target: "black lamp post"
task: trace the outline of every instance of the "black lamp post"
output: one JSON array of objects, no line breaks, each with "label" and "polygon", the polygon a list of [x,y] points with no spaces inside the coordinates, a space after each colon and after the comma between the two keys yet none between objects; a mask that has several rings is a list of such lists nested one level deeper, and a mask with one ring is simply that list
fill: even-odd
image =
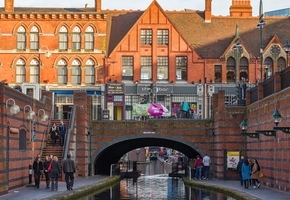
[{"label": "black lamp post", "polygon": [[270,63],[267,61],[264,62],[265,75],[265,79],[266,79],[270,76],[268,76],[268,71],[270,67]]},{"label": "black lamp post", "polygon": [[286,42],[283,47],[283,48],[286,53],[286,66],[284,67],[288,67],[288,54],[290,51],[290,45],[287,40]]},{"label": "black lamp post", "polygon": [[263,59],[263,43],[262,30],[264,25],[266,25],[266,23],[264,19],[263,8],[262,0],[260,0],[259,15],[259,22],[256,27],[259,28],[260,34],[260,56],[259,54],[260,58],[260,81],[262,81],[262,75]]}]

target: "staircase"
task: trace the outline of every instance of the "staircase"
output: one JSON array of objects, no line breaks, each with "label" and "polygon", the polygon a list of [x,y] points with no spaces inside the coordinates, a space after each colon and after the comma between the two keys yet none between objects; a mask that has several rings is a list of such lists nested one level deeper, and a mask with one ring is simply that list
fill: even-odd
[{"label": "staircase", "polygon": [[[48,155],[58,156],[57,157],[60,164],[62,161],[63,147],[59,146],[59,139],[57,139],[56,143],[53,147],[52,142],[52,140],[51,139],[47,139],[46,144],[43,148],[42,155],[42,161],[45,161],[46,159],[45,157]],[[57,126],[59,125],[61,120],[59,120],[53,119],[52,118],[50,128],[54,122]],[[63,120],[63,121],[66,126],[66,127],[68,131],[69,121],[69,120]],[[42,179],[45,180],[45,179],[46,178]],[[62,178],[58,179],[61,180],[61,179]]]}]

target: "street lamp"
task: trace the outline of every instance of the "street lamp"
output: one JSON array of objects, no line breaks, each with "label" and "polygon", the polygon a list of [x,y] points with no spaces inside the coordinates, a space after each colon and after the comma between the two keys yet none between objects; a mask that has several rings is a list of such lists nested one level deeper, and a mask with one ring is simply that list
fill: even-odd
[{"label": "street lamp", "polygon": [[241,131],[242,129],[242,135],[249,136],[247,137],[254,138],[259,138],[259,134],[257,133],[249,133],[245,132],[247,131],[247,123],[245,119],[243,119],[243,120],[240,125],[239,124]]},{"label": "street lamp", "polygon": [[264,62],[265,75],[265,79],[267,79],[269,77],[268,72],[268,71],[270,67],[270,63],[267,61]]},{"label": "street lamp", "polygon": [[243,48],[239,41],[237,40],[236,44],[234,45],[233,49],[235,53],[236,61],[236,76],[235,80],[236,78],[236,83],[240,82],[239,81],[239,70],[240,72],[239,67],[240,55],[243,49],[241,48]]},{"label": "street lamp", "polygon": [[20,110],[19,106],[15,104],[15,100],[11,98],[10,98],[6,100],[6,108],[8,108],[8,103],[10,100],[13,101],[13,104],[10,108],[10,113],[14,115],[18,114],[20,111]]},{"label": "street lamp", "polygon": [[37,114],[38,118],[40,116],[39,112],[42,111],[43,113],[40,118],[42,122],[46,122],[48,119],[49,118],[47,114],[46,114],[44,109],[39,109],[38,112],[38,116]]},{"label": "street lamp", "polygon": [[288,54],[290,51],[290,44],[288,42],[288,40],[287,40],[283,47],[283,48],[286,53],[286,66],[284,67],[288,67]]},{"label": "street lamp", "polygon": [[263,59],[263,43],[262,30],[264,25],[266,25],[266,23],[264,19],[263,8],[262,0],[260,0],[259,15],[259,22],[256,27],[259,28],[260,32],[260,81],[262,81],[262,75]]},{"label": "street lamp", "polygon": [[278,124],[281,122],[282,118],[282,117],[277,108],[276,109],[272,117],[273,117],[275,125],[277,126],[273,128],[275,131],[278,130],[282,131],[287,134],[290,134],[290,127],[278,127]]}]

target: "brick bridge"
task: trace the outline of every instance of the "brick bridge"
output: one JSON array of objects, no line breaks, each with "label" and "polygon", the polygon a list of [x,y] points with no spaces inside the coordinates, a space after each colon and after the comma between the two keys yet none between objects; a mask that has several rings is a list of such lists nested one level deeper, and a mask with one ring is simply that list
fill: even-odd
[{"label": "brick bridge", "polygon": [[198,154],[204,156],[205,152],[211,154],[213,147],[212,137],[213,127],[212,120],[165,120],[136,121],[116,121],[92,122],[91,126],[92,140],[92,144],[95,149],[92,154],[93,165],[95,174],[102,173],[108,173],[112,163],[117,163],[122,156],[128,152],[137,148],[149,146],[157,146],[168,147],[182,152],[190,158],[194,158]]}]

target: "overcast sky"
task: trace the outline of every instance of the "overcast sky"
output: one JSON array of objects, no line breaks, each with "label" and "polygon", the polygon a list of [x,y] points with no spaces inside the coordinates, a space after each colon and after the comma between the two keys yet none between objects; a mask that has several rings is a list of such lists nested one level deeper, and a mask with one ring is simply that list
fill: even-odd
[{"label": "overcast sky", "polygon": [[[94,0],[14,0],[15,7],[54,7],[77,8],[83,7],[87,3],[90,7],[94,7]],[[152,0],[102,0],[102,9],[126,9],[126,10],[130,9],[137,10],[137,9],[144,10],[149,6]],[[164,10],[183,10],[184,8],[198,10],[204,10],[204,4],[205,0],[157,0]],[[229,8],[233,0],[212,0],[212,11],[213,15],[229,15]],[[290,0],[263,0],[264,12],[284,8],[290,8]],[[253,9],[253,15],[256,16],[259,14],[259,4],[260,0],[251,0],[251,4]],[[4,0],[1,0],[0,7],[4,7]]]}]

